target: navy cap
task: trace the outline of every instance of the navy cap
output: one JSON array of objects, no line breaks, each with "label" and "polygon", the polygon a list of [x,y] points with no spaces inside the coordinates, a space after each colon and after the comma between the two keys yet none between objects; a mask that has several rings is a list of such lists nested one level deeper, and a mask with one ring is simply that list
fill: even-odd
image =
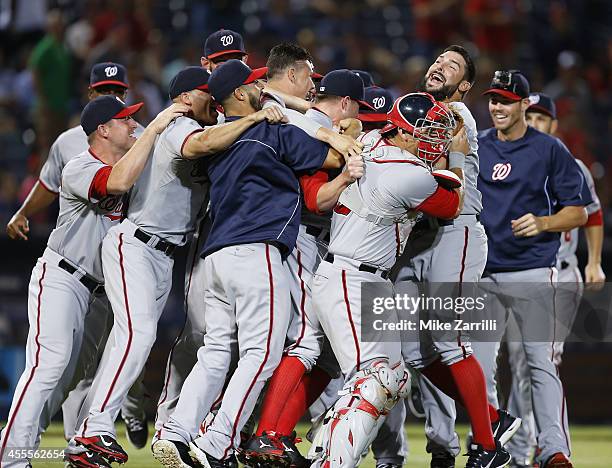
[{"label": "navy cap", "polygon": [[495,73],[489,89],[482,94],[497,94],[513,101],[518,101],[528,97],[530,92],[529,82],[519,70],[499,71],[498,69]]},{"label": "navy cap", "polygon": [[375,86],[365,88],[364,93],[364,99],[372,108],[361,106],[359,112],[358,119],[364,122],[387,122],[387,113],[392,109],[394,101],[392,94],[387,90],[383,88]]},{"label": "navy cap", "polygon": [[557,119],[556,106],[554,102],[551,97],[545,94],[541,93],[531,93],[529,96],[530,105],[527,110],[527,112],[539,112],[545,114],[549,116],[553,119]]},{"label": "navy cap", "polygon": [[375,86],[375,83],[372,76],[369,72],[362,70],[351,70],[355,73],[361,78],[364,83],[364,87],[370,87]]},{"label": "navy cap", "polygon": [[208,81],[209,90],[214,99],[218,102],[222,101],[241,85],[248,84],[265,77],[268,69],[264,67],[253,70],[246,64],[240,60],[235,59],[231,59],[218,66],[212,73]]},{"label": "navy cap", "polygon": [[204,49],[204,54],[206,58],[210,60],[223,55],[239,53],[245,55],[247,54],[244,47],[244,42],[242,36],[233,30],[222,29],[209,35],[205,42]]},{"label": "navy cap", "polygon": [[364,84],[362,80],[357,74],[350,70],[346,69],[340,69],[329,72],[325,75],[317,88],[317,92],[321,94],[332,95],[343,97],[347,96],[356,101],[361,105],[367,108],[371,108],[371,105],[364,100]]},{"label": "navy cap", "polygon": [[190,66],[178,72],[171,80],[169,86],[169,95],[170,99],[174,99],[182,93],[196,89],[199,89],[208,92],[208,85],[207,85],[210,75],[204,68],[197,66]]},{"label": "navy cap", "polygon": [[105,95],[96,98],[88,103],[83,110],[81,114],[81,124],[85,133],[89,136],[97,129],[99,125],[104,124],[112,119],[121,119],[132,115],[137,112],[143,106],[142,102],[127,107],[124,102],[115,96],[109,95]]},{"label": "navy cap", "polygon": [[129,88],[126,68],[120,64],[112,62],[101,62],[93,65],[90,74],[90,87],[93,88],[105,85],[111,85],[120,86],[125,88]]}]

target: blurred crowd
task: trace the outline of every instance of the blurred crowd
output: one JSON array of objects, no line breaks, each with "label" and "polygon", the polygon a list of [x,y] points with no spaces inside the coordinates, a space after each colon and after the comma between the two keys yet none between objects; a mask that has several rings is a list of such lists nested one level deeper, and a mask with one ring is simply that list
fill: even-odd
[{"label": "blurred crowd", "polygon": [[[34,183],[50,146],[60,132],[78,123],[78,117],[86,98],[89,68],[94,63],[111,59],[126,65],[130,82],[129,102],[144,101],[146,105],[136,118],[144,125],[166,104],[169,79],[183,66],[199,64],[205,37],[223,26],[243,33],[251,66],[262,66],[271,47],[284,40],[297,41],[313,53],[317,72],[323,73],[336,68],[371,70],[377,84],[390,89],[397,96],[416,89],[432,57],[450,43],[462,44],[477,56],[477,83],[466,99],[481,130],[490,126],[486,99],[481,96],[496,69],[521,69],[530,80],[533,91],[543,91],[555,98],[560,121],[558,135],[577,157],[585,161],[595,177],[603,204],[609,206],[610,197],[606,183],[612,176],[610,153],[612,149],[611,85],[612,41],[610,18],[612,3],[605,0],[172,0],[7,0],[0,3],[0,224],[4,227]],[[53,212],[34,220],[48,230],[55,221]]]}]

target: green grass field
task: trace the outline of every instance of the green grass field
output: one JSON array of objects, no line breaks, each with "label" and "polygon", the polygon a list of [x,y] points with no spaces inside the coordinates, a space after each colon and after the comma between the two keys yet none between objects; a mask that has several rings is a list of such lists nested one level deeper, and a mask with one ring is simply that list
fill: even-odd
[{"label": "green grass field", "polygon": [[[612,426],[575,426],[571,432],[573,447],[573,454],[572,458],[575,468],[612,468]],[[429,456],[424,451],[425,441],[422,425],[419,421],[418,424],[411,424],[406,427],[410,448],[405,467],[413,468],[425,468],[429,466]],[[130,458],[126,466],[134,468],[145,468],[160,466],[153,458],[149,449],[136,450],[132,448],[125,438],[122,425],[118,430],[121,445],[128,451]],[[43,435],[41,448],[61,448],[65,446],[62,428],[60,424],[53,424],[49,430]],[[42,467],[57,468],[60,461],[55,462],[33,463],[34,468]],[[375,464],[370,453],[368,459],[359,466],[367,468],[374,468]],[[308,442],[304,442],[298,446],[304,454],[308,448]],[[306,425],[300,425],[298,431],[300,435],[304,435],[307,429]],[[465,434],[467,428],[463,426],[459,428],[459,434]],[[465,466],[463,460],[458,459],[457,467]]]}]

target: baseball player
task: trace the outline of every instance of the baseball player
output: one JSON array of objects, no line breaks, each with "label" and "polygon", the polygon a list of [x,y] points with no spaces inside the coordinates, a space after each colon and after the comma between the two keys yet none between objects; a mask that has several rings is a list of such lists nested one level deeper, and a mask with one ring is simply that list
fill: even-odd
[{"label": "baseball player", "polygon": [[[592,202],[581,172],[573,157],[560,141],[527,125],[524,114],[529,106],[529,82],[518,70],[496,71],[490,89],[485,92],[489,97],[489,111],[495,126],[479,134],[480,171],[478,185],[484,201],[481,219],[488,237],[488,254],[486,267],[480,286],[486,293],[486,310],[494,317],[504,318],[508,310],[512,314],[520,330],[531,386],[538,444],[541,449],[535,460],[543,467],[571,467],[569,443],[562,426],[563,389],[555,367],[551,332],[553,328],[555,285],[557,279],[556,260],[559,247],[559,234],[584,224],[587,220],[585,206]],[[479,343],[489,347],[489,352],[479,354],[486,376],[495,376],[498,343]],[[542,330],[535,337],[533,330]]]},{"label": "baseball player", "polygon": [[[525,355],[520,342],[508,341],[508,357],[513,376],[511,391],[508,402],[509,411],[522,417],[524,423],[507,446],[516,468],[531,466],[531,457],[536,446],[535,433],[535,422],[532,409],[529,370],[526,364]],[[576,254],[578,242],[578,228],[562,233],[556,264],[558,272],[558,280],[555,297],[555,309],[559,322],[569,330],[572,326],[578,310],[583,290],[583,280],[579,269]],[[588,169],[581,160],[576,159],[588,186],[593,202],[586,207],[588,218],[587,222],[583,227],[588,246],[589,258],[584,272],[585,282],[595,285],[605,282],[605,275],[601,268],[601,255],[603,235],[603,219],[601,207],[595,188],[593,179]],[[557,125],[556,107],[553,100],[547,95],[540,93],[533,93],[529,95],[530,105],[526,112],[527,124],[542,132],[554,135]],[[554,345],[554,363],[559,369],[563,350],[563,341],[556,341]],[[563,415],[563,428],[569,439],[567,415],[567,406],[564,398]],[[512,321],[510,325],[516,327],[516,323]]]},{"label": "baseball player", "polygon": [[[279,449],[284,452],[283,456],[291,465],[304,466],[308,463],[295,446],[295,426],[306,410],[320,395],[332,378],[340,376],[338,366],[328,346],[321,352],[324,336],[317,319],[312,311],[311,283],[312,275],[321,258],[326,253],[330,219],[320,214],[333,209],[341,193],[353,180],[348,171],[343,171],[330,182],[327,172],[319,171],[314,174],[301,176],[300,181],[304,195],[304,206],[296,246],[286,261],[292,297],[292,313],[284,355],[272,378],[263,403],[259,425],[256,434],[244,447],[244,461],[265,461],[273,458]],[[306,112],[306,117],[330,130],[336,125],[347,135],[354,130],[346,128],[357,117],[359,105],[363,100],[363,83],[356,74],[348,70],[335,70],[324,76],[319,86],[324,92],[318,94],[314,107]],[[268,63],[269,75],[266,90],[280,90],[291,94],[292,72],[284,63],[287,52],[298,46],[282,45],[272,50]],[[313,84],[310,78],[312,72],[307,62],[300,71],[307,80],[304,87],[295,91],[303,97]],[[360,129],[358,124],[353,136],[358,136]],[[309,59],[309,55],[302,55],[302,61]]]},{"label": "baseball player", "polygon": [[[109,320],[110,307],[105,297],[101,294],[90,305],[90,310],[85,319],[83,341],[78,361],[72,363],[70,367],[75,367],[73,381],[60,384],[49,398],[41,420],[41,430],[45,429],[61,404],[65,435],[68,439],[73,436],[76,429],[78,412],[89,389],[103,348],[105,339],[112,325]],[[48,158],[42,168],[39,179],[28,195],[22,206],[15,214],[7,226],[7,232],[10,238],[27,240],[29,229],[28,218],[50,205],[57,197],[60,190],[61,173],[68,160],[88,149],[87,137],[81,126],[77,125],[61,134],[51,147]],[[102,95],[114,95],[125,101],[129,87],[125,66],[111,62],[95,63],[91,69],[88,97],[90,101]],[[144,416],[144,387],[141,376],[132,388],[122,409],[122,416],[126,422],[126,429],[129,440],[138,448],[143,447],[147,437],[146,423]],[[137,138],[144,129],[139,124],[134,134]]]},{"label": "baseball player", "polygon": [[60,212],[55,230],[51,233],[46,250],[35,266],[30,283],[28,304],[30,329],[26,346],[26,365],[15,392],[6,427],[2,430],[0,452],[2,466],[30,467],[29,460],[22,458],[23,451],[19,450],[17,455],[12,455],[14,448],[37,448],[39,440],[39,420],[45,403],[57,385],[73,356],[78,355],[82,336],[84,319],[96,291],[104,285],[100,255],[102,240],[109,228],[120,220],[123,203],[123,194],[129,190],[143,169],[156,137],[172,119],[186,110],[185,106],[173,106],[158,115],[137,141],[134,135],[136,124],[131,116],[142,107],[142,103],[127,107],[117,96],[97,97],[84,108],[80,122],[89,142],[89,149],[72,158],[63,169],[60,196]]},{"label": "baseball player", "polygon": [[[207,206],[203,206],[190,244],[186,262],[185,289],[185,321],[181,331],[175,340],[170,350],[166,367],[163,386],[159,397],[155,421],[155,427],[156,433],[166,423],[178,400],[185,379],[197,361],[197,351],[203,342],[204,328],[204,304],[203,287],[197,287],[204,284],[204,263],[200,258],[199,253],[206,238],[206,232],[209,227],[209,221],[207,217]],[[204,48],[204,54],[201,58],[201,66],[210,73],[219,65],[227,60],[235,58],[246,62],[248,57],[242,36],[238,33],[231,30],[222,29],[209,35],[205,41]],[[218,113],[217,123],[222,123],[224,119],[223,113]]]},{"label": "baseball player", "polygon": [[[87,414],[70,447],[75,453],[101,454],[109,461],[126,462],[127,455],[115,440],[114,420],[130,386],[143,368],[156,335],[157,320],[163,309],[170,290],[174,250],[187,242],[195,227],[196,218],[207,192],[207,179],[198,158],[212,154],[229,146],[244,129],[258,121],[269,117],[276,118],[274,112],[263,111],[241,122],[204,129],[200,124],[215,124],[216,116],[207,87],[209,75],[202,67],[189,67],[176,74],[170,85],[170,99],[188,107],[189,113],[173,121],[158,139],[151,159],[142,177],[131,193],[126,220],[110,230],[103,244],[102,253],[107,295],[112,306],[115,322],[107,348],[108,358],[98,370],[90,393]],[[259,70],[259,77],[266,72]]]},{"label": "baseball player", "polygon": [[[209,164],[208,171],[211,183],[211,209],[212,227],[202,253],[205,258],[206,284],[206,332],[203,346],[198,352],[198,362],[187,379],[175,410],[153,447],[155,457],[165,466],[190,466],[187,443],[199,462],[206,467],[229,467],[234,449],[239,443],[241,429],[252,412],[259,393],[280,360],[289,318],[290,298],[283,261],[294,247],[299,223],[300,191],[296,173],[311,172],[322,167],[339,167],[344,160],[339,154],[293,125],[274,126],[263,122],[246,131],[230,149],[217,155]],[[216,69],[211,76],[209,86],[216,101],[222,104],[228,121],[237,122],[248,117],[259,108],[261,91],[257,83],[249,84],[253,72],[240,61],[230,60]],[[197,433],[201,421],[222,389],[231,361],[228,343],[237,337],[241,355],[236,370],[231,377],[217,415],[205,434],[191,442]]]},{"label": "baseball player", "polygon": [[[465,182],[465,195],[463,208],[459,217],[453,220],[424,219],[413,228],[408,245],[399,264],[408,263],[399,273],[396,280],[435,283],[453,283],[457,284],[478,282],[484,270],[487,252],[487,240],[484,228],[479,220],[482,207],[481,195],[477,188],[477,180],[479,169],[477,131],[473,116],[462,101],[474,83],[476,72],[474,62],[466,49],[458,45],[451,45],[441,53],[427,71],[421,84],[422,89],[432,94],[436,99],[448,103],[449,108],[458,113],[466,130],[469,146],[469,154],[464,168]],[[454,458],[460,453],[459,439],[454,430],[456,411],[454,402],[421,373],[417,373],[415,378],[421,396],[426,419],[427,451],[432,457],[431,468],[454,468]],[[460,349],[460,343],[439,344],[439,350],[450,346],[449,353],[453,349]],[[488,401],[497,406],[496,396],[488,395]],[[471,344],[474,354],[478,358],[478,344]],[[498,421],[497,415],[491,413],[492,422]],[[514,430],[520,424],[516,420]],[[397,451],[402,447],[397,444]]]},{"label": "baseball player", "polygon": [[[382,129],[370,131],[362,137],[367,152],[365,176],[343,192],[333,215],[329,252],[317,270],[312,283],[314,307],[346,379],[342,395],[330,411],[315,439],[315,446],[321,446],[312,466],[351,467],[357,465],[364,450],[374,438],[386,415],[398,399],[406,396],[409,385],[408,373],[403,366],[399,342],[376,339],[366,342],[361,341],[361,283],[386,281],[397,254],[398,234],[397,224],[405,219],[409,212],[420,211],[444,218],[457,216],[463,194],[460,177],[449,171],[442,171],[438,177],[450,177],[456,185],[449,189],[439,185],[424,159],[436,160],[449,149],[456,150],[466,146],[464,131],[451,143],[455,122],[449,110],[426,93],[414,93],[398,98],[388,116],[389,123]],[[453,151],[453,162],[461,161],[464,156]],[[450,166],[461,175],[455,166]]]},{"label": "baseball player", "polygon": [[[320,123],[305,116],[299,112],[285,107],[285,97],[292,97],[294,101],[303,100],[306,94],[312,86],[311,78],[312,70],[311,58],[307,51],[293,44],[281,44],[272,48],[268,61],[268,74],[272,66],[272,74],[263,103],[263,108],[278,107],[285,115],[288,122],[305,130],[309,135],[325,141],[342,152],[349,150],[356,152],[361,148],[352,138],[332,132]],[[187,299],[188,321],[182,333],[171,352],[165,380],[166,384],[161,394],[155,426],[158,432],[168,419],[171,410],[176,404],[184,379],[195,363],[197,350],[201,344],[204,331],[203,290],[203,262],[188,259],[188,265],[191,265],[186,282],[188,286]],[[201,249],[205,236],[198,234],[197,239],[190,248],[190,257]],[[221,39],[227,34],[216,33],[206,40],[208,54],[216,39]],[[219,60],[225,57],[215,52],[215,57]],[[233,43],[239,43],[237,38]],[[219,45],[214,50],[220,49]]]}]

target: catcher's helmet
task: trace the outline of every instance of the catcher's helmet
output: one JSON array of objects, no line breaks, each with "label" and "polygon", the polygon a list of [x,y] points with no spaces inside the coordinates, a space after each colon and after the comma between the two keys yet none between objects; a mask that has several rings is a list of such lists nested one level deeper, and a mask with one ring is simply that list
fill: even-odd
[{"label": "catcher's helmet", "polygon": [[387,124],[380,132],[385,133],[399,127],[407,131],[418,141],[417,152],[416,156],[430,164],[434,164],[440,157],[446,153],[451,142],[456,124],[453,114],[443,103],[437,101],[428,93],[420,92],[405,95],[397,99],[387,115]]}]

